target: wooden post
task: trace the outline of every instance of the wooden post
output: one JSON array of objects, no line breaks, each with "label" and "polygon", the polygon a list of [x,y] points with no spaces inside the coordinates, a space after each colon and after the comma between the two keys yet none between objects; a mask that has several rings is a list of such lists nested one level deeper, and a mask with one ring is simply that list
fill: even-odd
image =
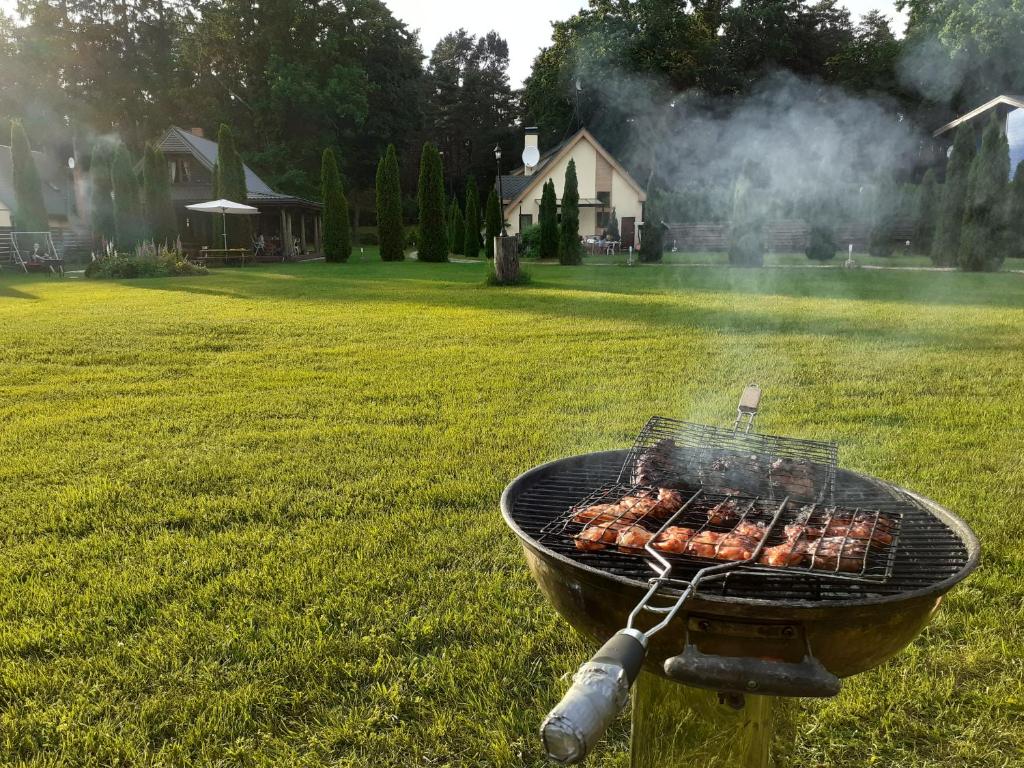
[{"label": "wooden post", "polygon": [[317,256],[322,255],[321,236],[321,230],[320,215],[316,214],[314,217],[314,227],[315,247]]},{"label": "wooden post", "polygon": [[290,254],[290,244],[287,238],[286,214],[283,207],[280,212],[280,238],[282,258],[287,258]]},{"label": "wooden post", "polygon": [[513,237],[507,237],[495,236],[494,241],[494,266],[498,281],[503,284],[509,284],[514,283],[518,280],[520,267],[517,249],[517,239]]},{"label": "wooden post", "polygon": [[306,231],[306,217],[305,212],[300,212],[300,241],[303,252],[305,252],[307,248]]}]

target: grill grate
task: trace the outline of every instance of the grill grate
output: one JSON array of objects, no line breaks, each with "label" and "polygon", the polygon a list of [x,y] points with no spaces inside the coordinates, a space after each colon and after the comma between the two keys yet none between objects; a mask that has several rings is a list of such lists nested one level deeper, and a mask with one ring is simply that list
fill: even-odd
[{"label": "grill grate", "polygon": [[[822,602],[894,595],[927,587],[957,574],[967,563],[968,551],[960,537],[942,522],[903,493],[848,472],[837,469],[833,504],[841,508],[874,510],[899,522],[898,536],[885,559],[887,578],[866,580],[826,579],[808,569],[743,567],[721,579],[701,585],[701,594],[742,598]],[[611,549],[581,552],[564,532],[572,533],[567,524],[561,537],[554,534],[565,519],[567,510],[599,489],[612,489],[619,479],[624,453],[607,454],[543,475],[514,500],[510,515],[523,533],[541,547],[610,574],[646,584],[652,574],[645,558]],[[671,574],[681,585],[707,562],[679,558]],[[781,533],[773,529],[769,544]]]},{"label": "grill grate", "polygon": [[788,497],[797,501],[829,503],[833,498],[838,452],[836,443],[742,432],[655,416],[643,428],[629,452],[617,480],[622,483],[645,484],[690,489],[698,486],[743,495],[753,495],[773,500]]}]

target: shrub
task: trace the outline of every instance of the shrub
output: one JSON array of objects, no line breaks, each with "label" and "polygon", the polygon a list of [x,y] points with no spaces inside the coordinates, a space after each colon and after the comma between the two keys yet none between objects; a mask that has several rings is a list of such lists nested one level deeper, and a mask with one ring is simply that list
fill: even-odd
[{"label": "shrub", "polygon": [[831,260],[835,257],[837,250],[837,245],[832,228],[825,225],[816,225],[810,229],[808,245],[805,252],[809,259],[821,261]]},{"label": "shrub", "polygon": [[538,224],[525,227],[520,233],[522,247],[523,253],[525,258],[539,258],[541,253],[542,241],[542,226]]},{"label": "shrub", "polygon": [[351,254],[351,236],[347,202],[334,153],[332,149],[328,148],[323,151],[321,169],[321,196],[323,203],[323,247],[325,260],[329,262],[346,262]]},{"label": "shrub", "polygon": [[208,274],[207,267],[187,262],[180,249],[180,242],[176,248],[169,249],[148,242],[137,247],[134,253],[122,253],[112,252],[93,261],[86,267],[85,276],[91,279],[129,279],[155,277],[191,276]]},{"label": "shrub", "polygon": [[1007,243],[1006,230],[1006,214],[1009,171],[1009,146],[997,117],[994,113],[984,133],[981,148],[974,160],[970,172],[958,261],[960,268],[966,271],[997,271],[1004,260]]},{"label": "shrub", "polygon": [[657,263],[662,261],[664,246],[665,227],[661,220],[659,203],[652,194],[647,203],[641,243],[639,251],[639,260],[644,263]]},{"label": "shrub", "polygon": [[380,258],[385,261],[404,260],[404,249],[407,239],[403,231],[403,216],[399,169],[396,152],[394,145],[389,145],[378,165],[376,176],[376,208],[378,239],[380,246]]},{"label": "shrub", "polygon": [[562,216],[559,237],[559,250],[558,254],[560,263],[564,265],[576,265],[582,262],[582,247],[580,243],[579,228],[579,199],[576,169],[574,160],[570,160],[566,169],[565,180],[562,198]]},{"label": "shrub", "polygon": [[492,264],[484,281],[486,286],[515,286],[531,284],[532,280],[530,273],[525,270],[520,269],[514,281],[510,282],[503,282],[499,280]]},{"label": "shrub", "polygon": [[553,180],[549,179],[543,186],[539,215],[540,239],[538,257],[545,259],[557,259],[559,238],[557,216],[557,205],[556,192]]},{"label": "shrub", "polygon": [[422,149],[418,191],[419,219],[418,256],[419,260],[429,262],[442,262],[448,260],[449,249],[448,234],[445,225],[445,198],[442,159],[438,149],[431,142],[425,142]]},{"label": "shrub", "polygon": [[463,254],[468,257],[473,258],[479,257],[480,251],[480,233],[481,225],[479,211],[479,195],[474,175],[469,177],[466,189]]},{"label": "shrub", "polygon": [[44,232],[49,230],[48,216],[43,199],[41,183],[26,133],[22,124],[17,121],[11,121],[12,182],[14,187],[15,207],[12,217],[12,225],[16,230],[35,232]]},{"label": "shrub", "polygon": [[971,166],[975,153],[975,140],[973,128],[965,123],[958,128],[947,167],[947,171],[941,199],[936,230],[931,255],[932,261],[939,266],[950,266],[956,263],[959,251],[968,181]]}]

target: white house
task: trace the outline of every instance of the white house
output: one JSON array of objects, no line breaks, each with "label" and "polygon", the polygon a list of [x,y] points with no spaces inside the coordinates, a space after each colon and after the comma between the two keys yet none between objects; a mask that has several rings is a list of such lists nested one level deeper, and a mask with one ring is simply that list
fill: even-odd
[{"label": "white house", "polygon": [[545,152],[539,152],[537,128],[525,128],[524,150],[531,147],[538,149],[539,158],[533,167],[523,166],[499,178],[505,219],[508,223],[508,234],[513,235],[530,225],[538,223],[542,185],[553,178],[559,206],[564,185],[566,169],[570,160],[575,161],[579,195],[580,233],[584,237],[604,234],[614,208],[623,247],[637,244],[638,227],[643,223],[646,195],[643,189],[622,166],[586,129],[582,129],[565,141]]},{"label": "white house", "polygon": [[979,142],[983,131],[994,112],[997,116],[1008,141],[1010,152],[1010,172],[1013,176],[1018,163],[1024,161],[1024,96],[1003,94],[996,97],[937,129],[933,133],[934,137],[948,140],[951,144],[954,130],[965,123],[973,126]]}]

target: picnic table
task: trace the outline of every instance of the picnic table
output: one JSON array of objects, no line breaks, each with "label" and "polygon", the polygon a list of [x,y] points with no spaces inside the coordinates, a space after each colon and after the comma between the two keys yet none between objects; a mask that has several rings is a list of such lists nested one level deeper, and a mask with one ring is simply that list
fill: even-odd
[{"label": "picnic table", "polygon": [[208,266],[212,266],[211,262],[219,262],[221,266],[228,266],[230,262],[235,262],[244,267],[247,258],[251,260],[251,253],[245,248],[223,249],[207,248],[205,247],[200,250],[196,260],[197,263]]}]

